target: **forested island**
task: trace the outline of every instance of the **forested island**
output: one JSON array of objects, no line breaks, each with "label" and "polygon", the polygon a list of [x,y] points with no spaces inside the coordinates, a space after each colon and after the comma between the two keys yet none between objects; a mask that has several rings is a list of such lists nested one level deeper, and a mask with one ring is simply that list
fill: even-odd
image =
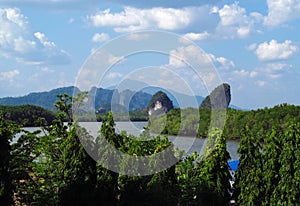
[{"label": "forested island", "polygon": [[[223,133],[221,128],[213,128],[207,132],[212,106],[181,109],[175,108],[165,109],[151,120],[150,124],[138,138],[125,132],[117,133],[114,128],[115,124],[112,112],[108,112],[102,122],[98,137],[94,139],[71,115],[73,106],[79,105],[83,98],[73,97],[65,94],[59,95],[55,105],[57,110],[54,114],[54,118],[50,124],[40,118],[41,127],[39,131],[29,132],[22,129],[23,125],[19,122],[8,119],[10,113],[0,114],[0,201],[1,205],[125,205],[168,205],[172,206],[183,205],[227,205],[231,202],[235,205],[299,205],[300,187],[300,139],[299,106],[284,104],[269,108],[247,111],[228,109],[226,115],[227,119]],[[91,158],[83,146],[87,144],[100,161],[107,161],[107,156],[115,157],[107,147],[105,140],[117,150],[134,157],[145,156],[150,158],[168,148],[172,151],[172,158],[177,158],[177,162],[173,166],[162,171],[147,175],[130,176],[124,173],[134,173],[138,168],[130,167],[131,163],[126,159],[112,161],[120,173],[113,172]],[[183,156],[182,152],[178,151],[166,136],[153,137],[150,133],[164,116],[168,121],[163,129],[165,134],[177,134],[179,124],[186,125],[186,135],[195,128],[189,130],[199,123],[198,136],[207,138],[206,148],[203,155],[195,153],[190,156]],[[230,157],[226,149],[226,139],[236,138],[240,139],[238,153],[240,158],[238,168],[234,177],[230,175],[228,162]],[[142,163],[150,170],[169,160],[170,156],[161,156],[160,161],[149,161]],[[163,104],[157,104],[157,99],[151,103],[149,108],[163,108]],[[11,142],[14,136],[21,132],[23,133],[15,144]],[[196,112],[200,112],[200,120],[192,117]],[[182,113],[186,122],[180,122]],[[231,180],[235,180],[235,185],[230,185]],[[14,110],[7,106],[6,111]]]}]

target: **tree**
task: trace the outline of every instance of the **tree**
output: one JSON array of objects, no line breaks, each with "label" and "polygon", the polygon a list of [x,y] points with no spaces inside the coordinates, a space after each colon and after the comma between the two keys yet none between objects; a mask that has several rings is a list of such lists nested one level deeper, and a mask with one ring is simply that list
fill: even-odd
[{"label": "tree", "polygon": [[279,161],[280,167],[278,177],[279,175],[279,179],[277,187],[274,190],[270,198],[270,205],[298,205],[300,202],[299,198],[300,196],[299,186],[300,186],[299,182],[300,178],[299,168],[300,164],[300,156],[299,152],[300,144],[300,134],[299,125],[294,122],[290,122],[288,129],[284,134],[282,138],[282,142],[283,146],[281,153],[279,157]]},{"label": "tree", "polygon": [[248,126],[242,133],[242,139],[239,145],[238,152],[240,156],[240,160],[239,167],[236,174],[236,195],[238,204],[243,205],[261,205],[264,198],[264,186],[262,182],[262,155],[260,151],[262,147],[258,139],[254,137],[250,130]]},{"label": "tree", "polygon": [[20,130],[20,129],[17,125],[10,121],[4,119],[4,118],[1,112],[0,115],[0,201],[2,205],[11,205],[13,202],[13,198],[12,200],[13,194],[12,177],[11,170],[12,170],[11,166],[12,162],[11,153],[12,148],[11,147],[10,142],[13,138]]},{"label": "tree", "polygon": [[224,136],[222,136],[221,130],[215,128],[210,131],[209,136],[209,142],[207,146],[203,162],[203,166],[201,169],[201,174],[206,181],[207,182],[208,190],[217,196],[214,198],[210,199],[210,203],[213,203],[213,205],[222,205],[225,203],[229,202],[231,196],[230,193],[231,188],[230,184],[231,176],[229,172],[228,160],[230,159],[230,156],[226,149],[226,140]]},{"label": "tree", "polygon": [[118,189],[118,173],[111,171],[102,165],[104,164],[108,165],[112,167],[115,167],[115,171],[119,168],[119,163],[114,150],[110,149],[110,145],[116,149],[120,148],[120,141],[114,127],[115,125],[112,112],[109,112],[107,119],[103,120],[99,134],[96,140],[96,148],[98,160],[97,165],[97,181],[96,186],[98,193],[98,201],[101,204],[116,205],[117,201]]},{"label": "tree", "polygon": [[264,184],[265,190],[265,197],[262,203],[264,205],[270,205],[272,200],[273,199],[272,194],[277,186],[279,181],[280,177],[278,173],[280,169],[280,155],[282,151],[282,139],[281,141],[282,133],[280,125],[272,129],[270,133],[266,136],[265,141],[265,146],[263,150],[263,175],[262,184]]}]

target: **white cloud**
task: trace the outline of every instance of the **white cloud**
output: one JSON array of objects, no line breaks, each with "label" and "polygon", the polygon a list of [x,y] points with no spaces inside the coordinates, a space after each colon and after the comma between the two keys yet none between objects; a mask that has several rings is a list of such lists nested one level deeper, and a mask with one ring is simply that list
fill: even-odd
[{"label": "white cloud", "polygon": [[140,30],[151,29],[159,29],[173,31],[186,29],[188,30],[192,29],[200,33],[206,30],[215,26],[214,23],[217,19],[217,15],[210,12],[210,6],[193,7],[173,8],[154,7],[149,9],[142,9],[126,6],[123,11],[113,12],[109,9],[104,10],[97,13],[93,15],[87,17],[88,21],[95,27],[112,27],[117,32],[131,32]]},{"label": "white cloud", "polygon": [[246,77],[247,75],[247,78],[250,74],[250,72],[246,70],[242,69],[243,70],[235,70],[234,73],[235,74],[241,77]]},{"label": "white cloud", "polygon": [[193,84],[199,84],[196,82],[200,80],[200,81],[204,83],[206,87],[210,90],[215,88],[221,82],[219,78],[218,74],[214,67],[212,58],[207,54],[203,52],[200,48],[193,44],[191,45],[178,47],[177,49],[170,51],[169,56],[169,61],[168,68],[170,68],[177,72],[181,78],[185,79],[188,83],[189,82],[196,79],[193,79],[194,75],[196,75],[198,79],[197,81],[193,81]]},{"label": "white cloud", "polygon": [[220,62],[220,64],[223,69],[227,69],[234,68],[235,66],[234,62],[225,58],[226,57],[217,57],[216,60],[219,64]]},{"label": "white cloud", "polygon": [[21,13],[20,9],[14,8],[0,8],[0,56],[7,58],[12,58],[19,62],[27,63],[32,64],[42,64],[46,63],[51,64],[63,64],[69,62],[69,55],[65,51],[61,50],[56,46],[54,42],[50,42],[44,34],[40,32],[32,33],[26,16]]},{"label": "white cloud", "polygon": [[36,32],[35,34],[34,32],[34,35],[40,42],[43,46],[51,48],[52,46],[53,48],[56,47],[55,43],[53,42],[48,41],[48,40],[45,35],[46,34],[44,34],[40,32]]},{"label": "white cloud", "polygon": [[160,8],[144,9],[139,9],[131,7],[125,7],[123,12],[116,13],[112,13],[109,9],[99,12],[95,15],[89,16],[88,19],[92,22],[94,26],[100,27],[107,26],[112,27],[116,27],[114,31],[121,32],[126,32],[149,28],[154,25],[159,29],[173,30],[185,27],[190,23],[190,13],[185,9]]},{"label": "white cloud", "polygon": [[257,71],[266,76],[267,78],[272,79],[277,79],[282,77],[284,73],[290,69],[291,67],[292,66],[284,63],[269,63],[264,66],[259,68],[257,68]]},{"label": "white cloud", "polygon": [[26,39],[20,34],[26,33],[26,29],[28,22],[27,23],[27,18],[23,15],[21,13],[19,9],[4,8],[4,9],[0,8],[0,23],[1,27],[0,32],[0,45],[1,45],[0,49],[9,50],[13,49],[22,50],[22,51],[26,49],[25,46],[26,43],[23,44],[24,48],[19,48],[15,45],[17,41],[22,42],[27,42],[23,39]]},{"label": "white cloud", "polygon": [[300,18],[300,0],[267,0],[268,8],[268,15],[265,17],[264,22],[265,25],[270,27],[274,27],[280,25],[285,22],[293,19]]},{"label": "white cloud", "polygon": [[[233,73],[236,77],[237,81],[239,77],[244,77],[249,79],[250,78],[255,79],[260,78],[264,79],[265,83],[267,81],[272,81],[275,79],[281,78],[284,74],[285,73],[290,70],[291,67],[292,66],[284,63],[279,62],[277,63],[269,63],[264,65],[260,67],[255,68],[252,70],[244,70],[246,69],[238,70],[234,70]],[[228,73],[229,75],[231,74],[229,73]]]},{"label": "white cloud", "polygon": [[184,35],[183,34],[183,38],[186,38],[192,41],[201,41],[206,39],[211,35],[206,31],[205,31],[201,33],[188,33]]},{"label": "white cloud", "polygon": [[14,50],[17,52],[24,53],[29,51],[33,51],[36,47],[36,42],[30,40],[26,40],[21,36],[18,37],[13,40],[14,46]]},{"label": "white cloud", "polygon": [[48,73],[53,73],[54,71],[54,70],[48,67],[44,67],[40,68],[41,70],[42,71]]},{"label": "white cloud", "polygon": [[112,79],[119,78],[123,76],[124,75],[118,72],[113,72],[109,73],[106,77],[109,79]]},{"label": "white cloud", "polygon": [[[250,34],[254,33],[258,33],[259,31],[255,29],[255,24],[261,22],[263,18],[264,17],[260,14],[256,12],[250,13],[250,15],[247,15],[246,9],[239,6],[237,2],[231,5],[224,5],[222,9],[218,9],[218,13],[220,17],[220,21],[218,26],[217,29],[218,34],[224,38],[227,38],[232,39],[237,37],[240,38],[245,38],[249,36]],[[214,12],[217,12],[217,8],[214,8]]]},{"label": "white cloud", "polygon": [[258,74],[258,72],[256,71],[251,71],[250,73],[250,77],[253,78],[257,76]]},{"label": "white cloud", "polygon": [[190,45],[186,46],[179,47],[175,50],[171,50],[169,54],[170,54],[169,59],[169,65],[176,68],[185,67],[189,65],[197,65],[206,66],[210,65],[211,61],[210,57],[198,48],[197,46],[193,45]]},{"label": "white cloud", "polygon": [[262,43],[258,45],[257,50],[256,48],[255,53],[257,56],[261,61],[278,60],[282,60],[287,59],[293,55],[297,50],[298,52],[298,47],[294,45],[292,45],[292,41],[291,40],[287,40],[282,43],[279,43],[275,40],[271,40],[269,43],[267,42]]},{"label": "white cloud", "polygon": [[0,72],[0,80],[3,81],[1,80],[6,80],[10,82],[12,82],[14,77],[20,74],[19,70],[15,69],[13,70],[4,72]]},{"label": "white cloud", "polygon": [[106,33],[98,33],[94,34],[94,35],[92,39],[93,42],[97,42],[98,43],[106,41],[110,39],[110,36]]},{"label": "white cloud", "polygon": [[228,58],[222,57],[216,57],[215,55],[211,54],[209,54],[209,57],[214,64],[218,69],[227,70],[236,68],[235,67],[235,63],[231,60],[226,59]]}]

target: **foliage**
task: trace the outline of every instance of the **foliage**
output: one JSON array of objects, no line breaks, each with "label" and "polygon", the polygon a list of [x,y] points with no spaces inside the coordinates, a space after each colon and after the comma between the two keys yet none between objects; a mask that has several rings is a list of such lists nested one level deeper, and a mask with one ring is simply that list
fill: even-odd
[{"label": "foliage", "polygon": [[[226,112],[226,120],[223,132],[223,135],[228,139],[241,139],[242,135],[241,133],[247,124],[253,134],[259,134],[260,140],[264,141],[269,131],[274,127],[281,127],[285,132],[289,125],[289,121],[294,120],[300,122],[300,106],[281,104],[274,107],[248,111],[237,110],[228,108]],[[201,138],[207,138],[209,128],[211,123],[211,109],[201,108],[198,110],[194,108],[187,108],[185,109],[173,109],[164,116],[151,119],[149,126],[154,131],[161,131],[165,134],[172,135],[178,135],[179,130],[181,136],[194,136],[196,135]],[[224,111],[216,109],[214,111],[217,116],[225,113]],[[163,124],[164,129],[157,130],[154,128],[160,128]],[[197,127],[199,131],[195,135],[195,129],[197,132]],[[164,120],[165,117],[167,121]]]},{"label": "foliage", "polygon": [[5,119],[13,121],[18,124],[21,125],[21,124],[26,127],[39,126],[40,122],[37,121],[38,117],[44,119],[44,123],[49,124],[51,124],[55,117],[55,114],[52,112],[42,108],[42,107],[31,105],[22,105],[20,106],[0,106],[0,110],[5,118]]},{"label": "foliage", "polygon": [[240,154],[240,164],[236,175],[237,181],[237,189],[235,193],[237,200],[240,205],[300,205],[299,195],[300,196],[299,188],[300,172],[299,174],[300,158],[299,152],[300,142],[300,137],[299,122],[294,120],[288,120],[287,125],[276,124],[265,136],[264,147],[261,147],[259,134],[255,137],[249,127],[243,133],[243,137],[238,150]]},{"label": "foliage", "polygon": [[240,161],[238,170],[236,174],[236,178],[237,180],[236,184],[237,190],[236,194],[238,201],[239,205],[261,205],[262,203],[264,191],[263,185],[261,181],[263,176],[262,169],[262,155],[260,151],[262,147],[257,138],[255,138],[247,126],[242,135],[242,139],[239,145],[238,152],[240,155]]},{"label": "foliage", "polygon": [[[184,110],[174,109],[165,115],[167,121],[162,130],[187,135],[196,130],[206,130],[202,135],[207,137],[207,148],[204,155],[194,154],[189,156],[185,156],[173,149],[173,144],[164,136],[153,137],[147,127],[138,138],[125,132],[116,133],[113,113],[109,112],[107,117],[103,118],[103,122],[97,138],[93,137],[72,118],[72,112],[79,108],[87,94],[82,92],[75,97],[67,95],[60,95],[56,104],[58,111],[55,118],[50,125],[41,127],[41,131],[29,132],[23,131],[16,143],[11,143],[11,139],[20,131],[19,126],[0,115],[0,205],[18,204],[23,205],[163,205],[228,205],[232,192],[238,204],[243,205],[299,205],[300,159],[300,129],[298,107],[290,105],[280,105],[273,108],[254,111],[247,111],[228,110],[228,122],[223,134],[219,128],[211,128],[207,134],[211,110],[203,108],[199,109],[188,108]],[[236,177],[236,190],[232,191],[229,184],[230,177],[227,161],[231,158],[226,150],[226,138],[230,133],[242,137],[238,151],[240,156],[240,162]],[[129,176],[124,174],[137,172],[138,166],[142,166],[154,174],[148,175]],[[156,168],[169,161],[177,162],[171,167],[160,172],[154,172]],[[137,166],[135,158],[147,156],[149,161],[142,160]],[[94,161],[85,150],[87,146],[98,162]],[[121,158],[116,151],[127,154],[127,158]],[[184,125],[185,131],[177,129],[180,124]],[[196,117],[195,112],[200,112],[200,122]],[[167,149],[171,152],[167,154],[160,153]],[[239,123],[234,127],[230,127],[233,122]],[[154,120],[150,126],[158,126]],[[105,164],[109,165],[113,171],[106,168]],[[278,114],[283,119],[277,120]],[[160,154],[159,159],[153,157]],[[186,122],[181,121],[187,118]]]},{"label": "foliage", "polygon": [[11,154],[10,154],[12,149],[10,143],[13,139],[14,135],[18,133],[20,129],[16,124],[8,120],[5,120],[2,113],[0,113],[0,202],[4,205],[8,205],[12,204],[12,198],[13,192],[12,179],[13,177],[11,173],[12,167],[12,161]]}]

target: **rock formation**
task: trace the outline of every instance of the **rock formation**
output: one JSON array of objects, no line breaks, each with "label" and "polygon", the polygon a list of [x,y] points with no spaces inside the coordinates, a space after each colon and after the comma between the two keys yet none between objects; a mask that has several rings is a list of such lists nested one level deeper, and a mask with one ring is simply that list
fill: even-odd
[{"label": "rock formation", "polygon": [[154,115],[160,115],[166,113],[172,109],[174,108],[173,105],[172,101],[169,98],[164,92],[160,91],[155,94],[154,94],[147,107],[148,114],[151,116]]},{"label": "rock formation", "polygon": [[231,100],[230,85],[223,83],[223,84],[214,89],[203,101],[200,106],[200,108],[228,108],[229,105]]}]

